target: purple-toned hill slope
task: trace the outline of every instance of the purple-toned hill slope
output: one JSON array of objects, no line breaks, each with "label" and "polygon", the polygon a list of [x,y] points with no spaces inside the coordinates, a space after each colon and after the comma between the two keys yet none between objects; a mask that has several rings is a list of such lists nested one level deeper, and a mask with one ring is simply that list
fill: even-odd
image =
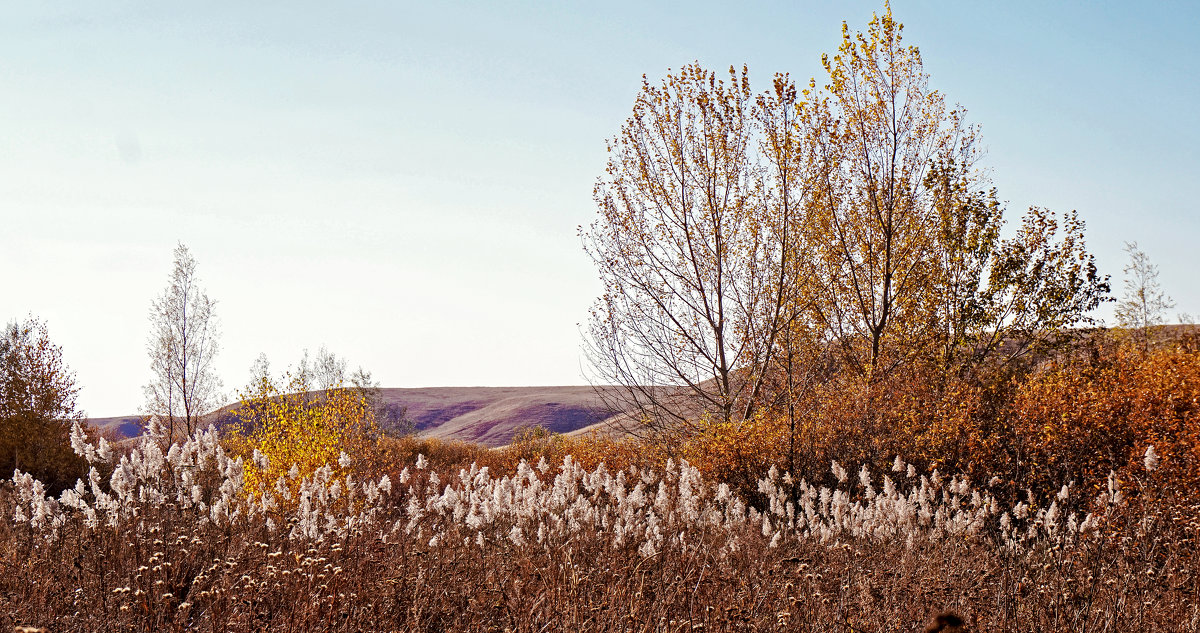
[{"label": "purple-toned hill slope", "polygon": [[[381,388],[381,396],[385,405],[397,405],[406,409],[406,415],[421,436],[477,442],[489,446],[501,446],[510,442],[514,434],[523,427],[539,426],[554,432],[567,433],[598,424],[615,414],[604,405],[592,386],[552,386],[548,387],[475,387]],[[138,415],[89,419],[89,423],[123,437],[134,437],[142,432],[141,419]]]}]

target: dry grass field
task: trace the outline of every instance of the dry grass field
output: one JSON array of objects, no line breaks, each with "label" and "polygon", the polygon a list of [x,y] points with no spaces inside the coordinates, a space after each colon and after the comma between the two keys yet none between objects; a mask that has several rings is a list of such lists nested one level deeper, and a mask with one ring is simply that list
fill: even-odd
[{"label": "dry grass field", "polygon": [[685,463],[670,461],[663,468],[585,469],[569,457],[559,464],[522,462],[509,474],[467,464],[457,468],[424,455],[386,472],[369,472],[348,454],[304,477],[295,472],[248,490],[244,472],[265,459],[260,453],[247,460],[227,453],[218,435],[210,430],[168,447],[162,434],[145,434],[127,455],[77,437],[77,448],[95,464],[90,479],[52,499],[33,478],[19,476],[0,489],[0,631],[19,625],[73,631],[921,631],[937,611],[953,610],[975,631],[1200,631],[1196,506],[1179,506],[1156,494],[1153,471],[1117,474],[1099,491],[1066,488],[1042,503],[1002,501],[986,483],[922,472],[899,461],[883,473],[831,465],[831,486],[810,485],[774,470],[764,475],[753,499],[745,499]]}]

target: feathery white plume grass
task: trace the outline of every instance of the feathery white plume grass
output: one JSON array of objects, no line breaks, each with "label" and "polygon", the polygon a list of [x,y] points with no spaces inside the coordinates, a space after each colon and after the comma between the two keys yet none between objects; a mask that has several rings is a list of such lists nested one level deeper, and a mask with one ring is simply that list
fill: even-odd
[{"label": "feathery white plume grass", "polygon": [[[1032,498],[1005,509],[991,493],[958,476],[945,480],[938,471],[918,478],[913,466],[896,457],[891,469],[903,483],[884,475],[877,491],[875,475],[864,464],[853,482],[838,461],[830,464],[837,488],[818,488],[773,467],[757,486],[764,504],[761,512],[733,494],[727,484],[705,482],[698,470],[683,460],[669,460],[662,471],[634,468],[612,473],[603,464],[588,472],[568,455],[555,471],[542,458],[535,468],[522,461],[512,476],[493,477],[487,468],[474,465],[444,483],[423,454],[397,476],[402,488],[395,490],[389,476],[359,482],[351,475],[339,478],[330,464],[297,482],[298,470],[255,490],[246,490],[242,457],[228,455],[214,430],[202,430],[169,446],[155,420],[129,453],[117,459],[106,485],[95,470],[57,499],[47,498],[43,484],[20,472],[13,476],[18,499],[10,518],[27,526],[45,540],[54,540],[64,526],[75,523],[90,531],[120,529],[143,523],[159,509],[190,518],[196,529],[251,530],[282,534],[294,542],[316,542],[375,532],[383,542],[403,534],[430,547],[465,542],[477,547],[552,547],[586,535],[606,541],[610,548],[630,548],[651,557],[669,550],[687,551],[706,545],[726,554],[737,550],[739,542],[756,535],[775,548],[799,541],[833,544],[863,539],[912,545],[948,539],[990,539],[1002,547],[1023,551],[1042,543],[1064,543],[1096,527],[1101,519],[1091,514],[1082,520],[1065,510],[1070,490],[1065,485],[1048,508],[1036,508]],[[98,463],[112,457],[106,442],[94,447],[78,429],[72,430],[74,450]],[[1119,505],[1124,498],[1114,475],[1100,501],[1107,506]],[[261,468],[267,457],[256,451],[250,458]],[[352,459],[342,452],[337,466],[347,468]]]},{"label": "feathery white plume grass", "polygon": [[1158,468],[1160,462],[1159,457],[1155,451],[1153,445],[1149,445],[1144,454],[1143,465],[1147,472],[1152,472]]}]

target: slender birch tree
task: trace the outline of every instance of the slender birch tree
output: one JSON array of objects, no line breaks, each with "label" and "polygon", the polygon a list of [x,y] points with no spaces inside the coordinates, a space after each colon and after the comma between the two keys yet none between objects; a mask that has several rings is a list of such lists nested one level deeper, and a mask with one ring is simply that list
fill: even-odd
[{"label": "slender birch tree", "polygon": [[151,332],[147,344],[153,378],[144,388],[146,414],[157,416],[167,424],[170,433],[191,433],[197,429],[203,416],[219,407],[221,382],[214,370],[213,361],[218,351],[218,322],[213,310],[215,304],[198,284],[196,262],[185,245],[179,242],[174,251],[174,263],[168,286],[152,304],[150,311]]},{"label": "slender birch tree", "polygon": [[1158,267],[1152,263],[1147,254],[1139,248],[1137,242],[1125,242],[1124,249],[1130,260],[1123,270],[1125,276],[1122,296],[1117,306],[1115,315],[1120,326],[1132,330],[1136,344],[1146,353],[1149,349],[1154,327],[1164,323],[1166,312],[1175,307],[1174,301],[1162,288],[1158,280],[1159,276]]}]

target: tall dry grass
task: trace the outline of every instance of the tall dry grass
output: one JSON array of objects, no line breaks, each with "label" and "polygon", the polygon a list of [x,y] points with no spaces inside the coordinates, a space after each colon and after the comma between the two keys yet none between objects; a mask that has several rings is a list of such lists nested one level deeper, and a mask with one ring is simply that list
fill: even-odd
[{"label": "tall dry grass", "polygon": [[1200,631],[1196,549],[1197,507],[1158,495],[1153,472],[1128,473],[1100,491],[1065,490],[1047,505],[1003,507],[986,485],[914,470],[899,462],[888,473],[830,468],[837,487],[815,487],[774,471],[758,482],[764,505],[756,509],[685,463],[670,462],[664,470],[585,468],[569,458],[557,465],[519,463],[514,474],[494,477],[484,468],[437,471],[422,454],[392,478],[333,477],[329,467],[311,477],[247,489],[242,459],[229,455],[213,433],[201,433],[170,447],[161,436],[146,436],[131,453],[118,457],[78,439],[77,447],[97,465],[110,462],[112,477],[98,475],[51,499],[39,482],[20,473],[0,489],[0,627],[43,626],[53,631],[562,631],[915,631],[944,608],[960,612],[975,631]]}]

